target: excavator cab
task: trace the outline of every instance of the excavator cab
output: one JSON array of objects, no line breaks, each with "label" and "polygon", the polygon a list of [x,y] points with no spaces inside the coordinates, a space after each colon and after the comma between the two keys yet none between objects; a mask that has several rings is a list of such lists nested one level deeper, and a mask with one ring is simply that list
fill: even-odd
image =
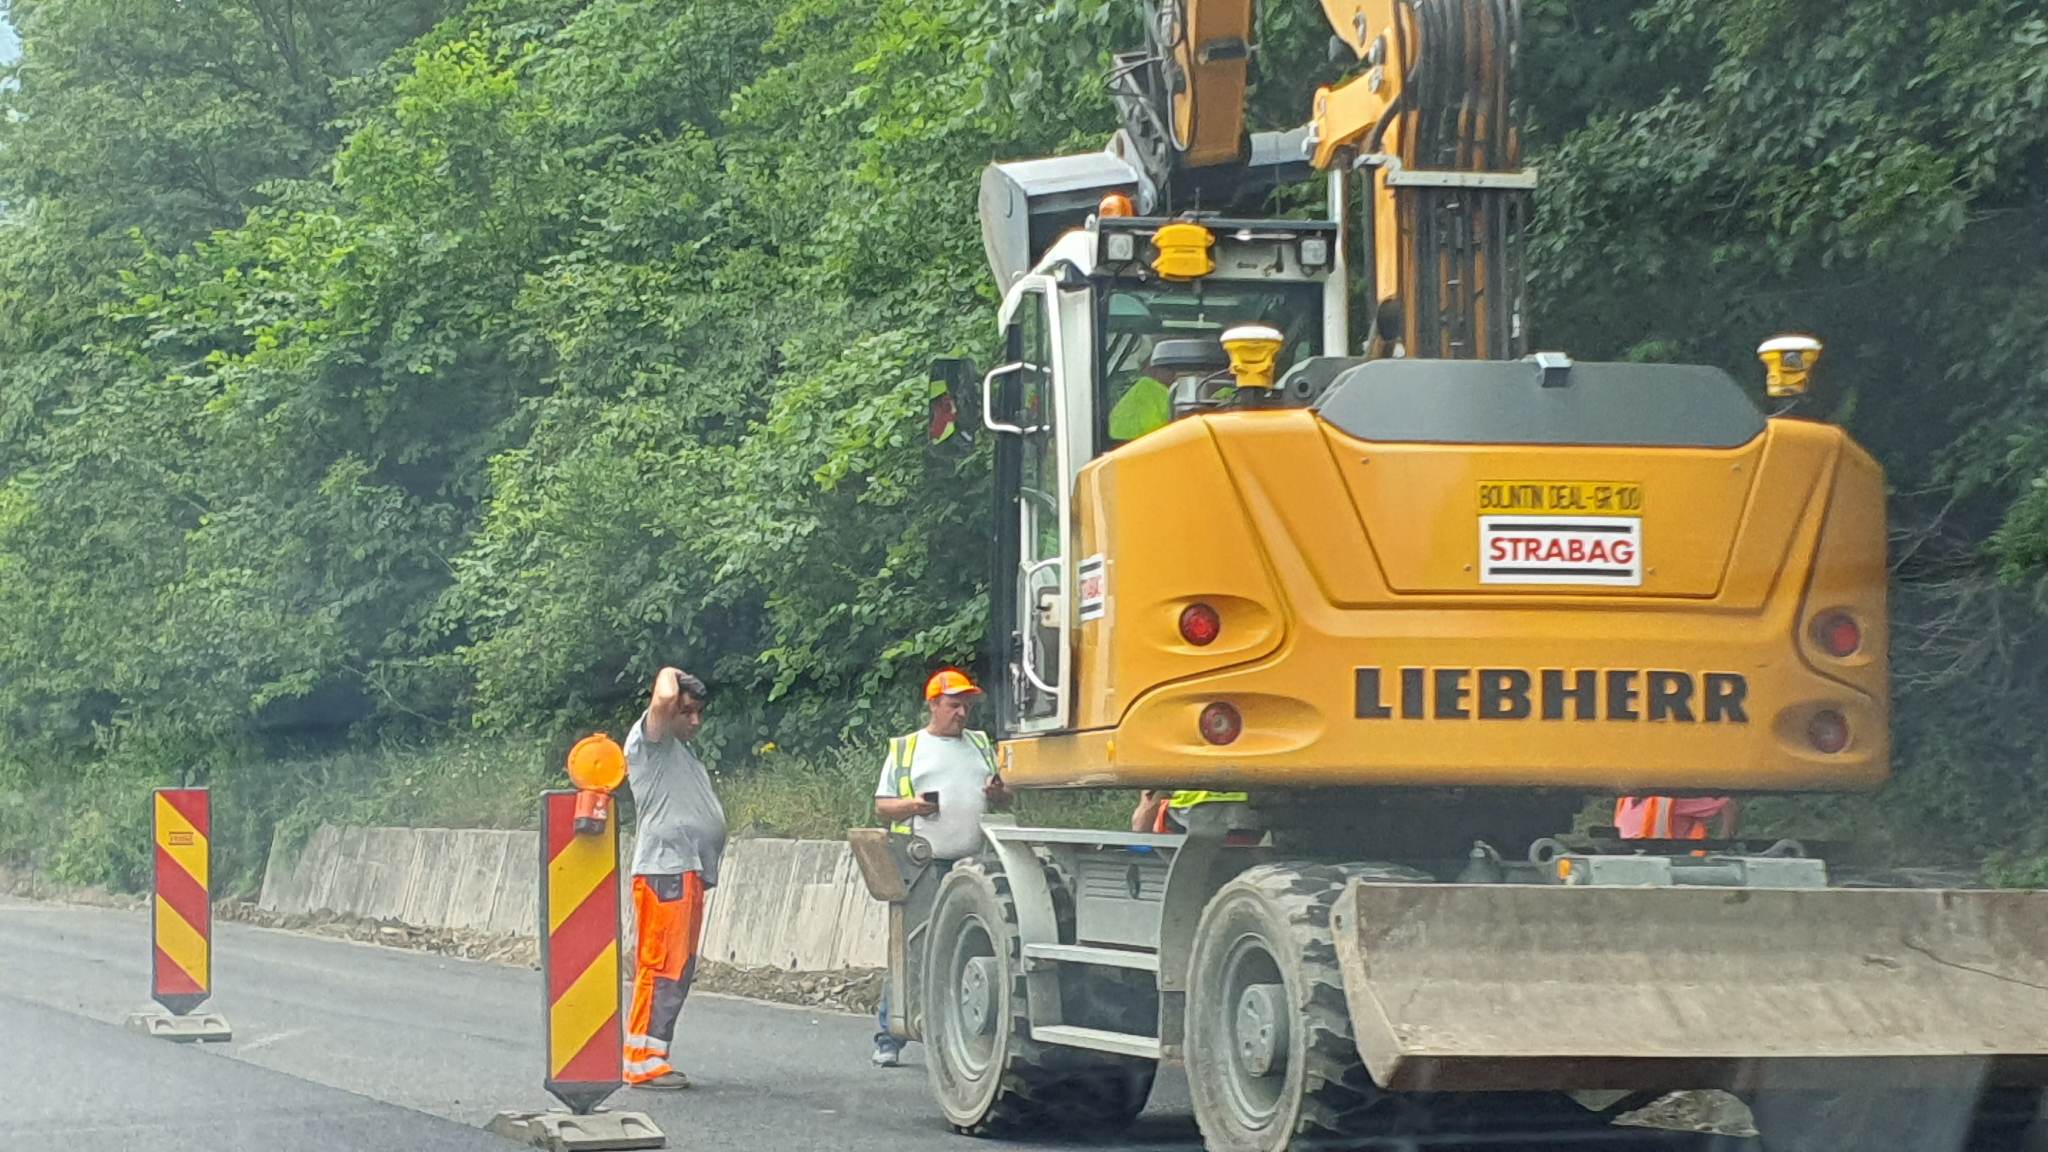
[{"label": "excavator cab", "polygon": [[[1280,370],[1342,348],[1345,301],[1337,257],[1339,226],[1326,221],[1143,218],[1106,213],[1089,215],[1051,243],[1027,270],[995,268],[1009,283],[1002,311],[1003,361],[984,374],[980,399],[985,428],[995,435],[997,572],[1008,575],[1011,588],[995,598],[995,649],[1005,654],[993,694],[998,728],[1007,735],[1070,730],[1073,628],[1099,608],[1100,565],[1074,556],[1076,479],[1091,463],[1180,417],[1250,401],[1237,395],[1222,337],[1230,330],[1257,324],[1281,333]],[[1206,268],[1189,277],[1175,265],[1174,232],[1162,246],[1160,231],[1177,228],[1179,239],[1196,238]],[[1026,198],[1025,216],[1046,208]]]},{"label": "excavator cab", "polygon": [[1097,405],[1104,414],[1101,451],[1125,443],[1174,419],[1228,407],[1238,399],[1222,334],[1245,323],[1266,325],[1282,333],[1281,366],[1287,368],[1318,353],[1320,344],[1320,294],[1316,286],[1304,284],[1226,286],[1193,292],[1178,284],[1107,281],[1103,287]]}]

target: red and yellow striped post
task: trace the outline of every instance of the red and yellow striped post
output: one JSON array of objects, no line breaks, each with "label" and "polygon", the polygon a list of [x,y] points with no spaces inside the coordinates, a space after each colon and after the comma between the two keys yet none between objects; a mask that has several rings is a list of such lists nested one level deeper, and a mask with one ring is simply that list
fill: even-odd
[{"label": "red and yellow striped post", "polygon": [[208,999],[212,992],[209,878],[210,852],[210,792],[202,788],[156,788],[153,797],[153,829],[154,851],[152,914],[153,960],[151,998],[174,1015],[183,1017]]},{"label": "red and yellow striped post", "polygon": [[[580,742],[570,756],[569,775],[580,787],[543,793],[540,836],[539,931],[543,988],[544,1086],[569,1112],[504,1111],[485,1125],[492,1132],[538,1148],[665,1149],[666,1137],[645,1113],[596,1110],[623,1083],[623,1039],[620,944],[619,827],[608,794],[625,780],[624,752],[607,737],[595,736]],[[600,792],[607,803],[585,802],[578,820],[579,795]]]},{"label": "red and yellow striped post", "polygon": [[132,1030],[167,1039],[186,1042],[223,1042],[233,1039],[228,1021],[216,1012],[193,1013],[212,994],[212,936],[210,894],[210,794],[207,788],[157,788],[152,795],[153,876],[151,902],[151,997],[169,1013],[141,1012],[129,1015],[128,1025]]},{"label": "red and yellow striped post", "polygon": [[599,831],[581,834],[576,831],[577,790],[558,790],[544,794],[542,815],[541,956],[546,991],[544,1028],[547,1071],[543,1087],[577,1115],[586,1115],[622,1085],[623,1036],[621,1007],[619,850],[617,821],[608,812]]}]

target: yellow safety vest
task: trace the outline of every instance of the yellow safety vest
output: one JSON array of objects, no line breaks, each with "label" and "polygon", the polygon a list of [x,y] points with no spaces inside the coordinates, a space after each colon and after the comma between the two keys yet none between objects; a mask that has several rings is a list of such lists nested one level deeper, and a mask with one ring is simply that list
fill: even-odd
[{"label": "yellow safety vest", "polygon": [[1249,798],[1245,792],[1231,791],[1179,790],[1173,792],[1169,802],[1169,808],[1185,809],[1206,803],[1235,802],[1245,802]]},{"label": "yellow safety vest", "polygon": [[1189,809],[1202,803],[1231,802],[1244,802],[1248,798],[1246,793],[1198,790],[1177,790],[1172,793],[1166,806],[1158,810],[1154,823],[1153,831],[1162,834],[1172,833],[1174,827],[1168,813],[1173,809]]},{"label": "yellow safety vest", "polygon": [[[888,754],[895,794],[900,798],[913,797],[912,768],[917,741],[922,730],[890,739]],[[963,732],[981,753],[991,775],[995,774],[996,766],[991,740],[984,731],[970,729]],[[912,826],[909,819],[891,824],[889,831],[906,835],[912,834]]]}]

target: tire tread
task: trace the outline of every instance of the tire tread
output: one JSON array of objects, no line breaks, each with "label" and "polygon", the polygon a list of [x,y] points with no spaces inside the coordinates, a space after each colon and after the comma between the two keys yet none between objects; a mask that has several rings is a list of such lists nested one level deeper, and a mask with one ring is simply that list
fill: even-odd
[{"label": "tire tread", "polygon": [[[1290,951],[1296,970],[1304,981],[1292,1026],[1303,1031],[1302,1101],[1284,1145],[1291,1148],[1342,1144],[1386,1127],[1388,1109],[1401,1109],[1401,1102],[1375,1086],[1358,1053],[1329,921],[1339,895],[1352,877],[1391,882],[1427,881],[1426,875],[1395,866],[1366,864],[1328,864],[1296,861],[1261,864],[1243,872],[1226,887],[1250,887],[1285,922],[1288,938],[1271,944]],[[1206,1134],[1209,1148],[1218,1152],[1240,1152],[1240,1145]]]},{"label": "tire tread", "polygon": [[[996,1094],[978,1123],[953,1126],[962,1134],[980,1137],[1071,1130],[1099,1131],[1124,1127],[1145,1107],[1157,1062],[1044,1044],[1029,1038],[1026,984],[1016,908],[1009,879],[995,859],[983,857],[959,862],[954,868],[984,875],[994,891],[1007,931],[1012,1031]],[[1071,936],[1071,901],[1054,900],[1062,920],[1061,937]],[[1047,880],[1056,894],[1065,890],[1062,877],[1047,863]]]}]

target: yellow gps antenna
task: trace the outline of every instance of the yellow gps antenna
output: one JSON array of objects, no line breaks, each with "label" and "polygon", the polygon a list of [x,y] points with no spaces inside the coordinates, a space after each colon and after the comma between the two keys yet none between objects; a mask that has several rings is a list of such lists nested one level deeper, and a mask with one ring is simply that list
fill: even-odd
[{"label": "yellow gps antenna", "polygon": [[1278,354],[1284,343],[1284,335],[1270,326],[1254,324],[1234,327],[1224,332],[1220,339],[1230,358],[1232,371],[1239,389],[1266,391],[1273,387]]},{"label": "yellow gps antenna", "polygon": [[1796,400],[1807,392],[1809,374],[1822,356],[1823,346],[1819,339],[1803,335],[1782,335],[1764,341],[1756,352],[1767,368],[1767,395],[1774,399]]}]

